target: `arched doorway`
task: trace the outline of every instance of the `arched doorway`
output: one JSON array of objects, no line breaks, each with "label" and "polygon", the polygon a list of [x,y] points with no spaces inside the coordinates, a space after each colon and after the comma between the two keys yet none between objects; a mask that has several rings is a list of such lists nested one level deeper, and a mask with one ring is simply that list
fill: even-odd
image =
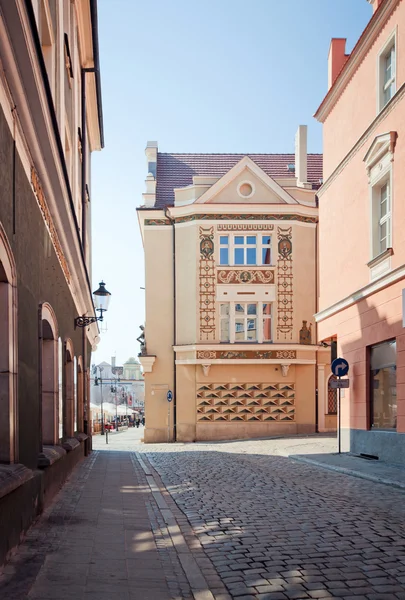
[{"label": "arched doorway", "polygon": [[65,401],[64,406],[65,410],[64,413],[64,438],[72,438],[74,433],[74,400],[75,396],[74,381],[74,353],[72,341],[69,338],[65,343]]},{"label": "arched doorway", "polygon": [[17,306],[16,269],[12,252],[5,233],[0,223],[0,352],[0,462],[5,463],[18,462],[17,417],[18,419],[17,400]]},{"label": "arched doorway", "polygon": [[336,388],[332,388],[330,384],[331,382],[332,381],[338,379],[333,375],[331,375],[328,381],[328,390],[327,403],[328,401],[327,409],[327,413],[331,415],[336,415],[337,413],[337,390]]},{"label": "arched doorway", "polygon": [[52,308],[48,303],[41,304],[41,333],[40,337],[41,349],[41,383],[42,405],[42,443],[46,445],[56,445],[59,439],[58,420],[58,328],[55,314]]}]

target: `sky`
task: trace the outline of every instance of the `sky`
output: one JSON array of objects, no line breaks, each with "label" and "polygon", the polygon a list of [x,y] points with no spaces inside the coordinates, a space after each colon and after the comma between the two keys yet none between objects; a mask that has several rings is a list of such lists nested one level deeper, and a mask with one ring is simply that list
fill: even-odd
[{"label": "sky", "polygon": [[117,365],[139,353],[138,335],[145,318],[143,249],[135,207],[141,205],[147,171],[144,151],[147,140],[157,140],[160,152],[200,152],[273,153],[294,152],[294,135],[299,124],[308,124],[308,152],[322,152],[322,129],[313,117],[327,90],[327,58],[331,37],[347,37],[346,51],[350,52],[371,16],[372,8],[365,0],[98,0],[99,36],[105,148],[92,158],[92,270],[93,290],[103,278],[112,295],[109,309],[102,325],[101,340],[91,362],[99,363],[116,355]]}]

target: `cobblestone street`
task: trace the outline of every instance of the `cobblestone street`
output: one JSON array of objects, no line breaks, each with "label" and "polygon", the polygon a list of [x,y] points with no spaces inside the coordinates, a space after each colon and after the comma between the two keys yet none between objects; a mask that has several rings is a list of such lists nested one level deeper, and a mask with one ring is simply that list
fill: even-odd
[{"label": "cobblestone street", "polygon": [[197,600],[333,598],[378,600],[405,599],[405,495],[402,489],[338,473],[288,458],[290,453],[327,455],[334,451],[335,440],[327,437],[294,438],[205,444],[143,446],[141,429],[111,435],[108,447],[103,437],[94,438],[94,454],[80,465],[5,568],[0,580],[0,598],[57,600],[78,599],[87,600],[184,599],[193,598]]}]

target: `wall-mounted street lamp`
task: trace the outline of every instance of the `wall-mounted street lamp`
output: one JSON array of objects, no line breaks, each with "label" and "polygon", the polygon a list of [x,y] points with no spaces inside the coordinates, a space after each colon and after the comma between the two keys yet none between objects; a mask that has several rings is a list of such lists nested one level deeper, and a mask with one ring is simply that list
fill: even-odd
[{"label": "wall-mounted street lamp", "polygon": [[85,316],[85,315],[75,318],[75,327],[85,327],[95,322],[99,321],[103,321],[103,313],[107,311],[108,309],[111,293],[107,291],[105,287],[105,283],[103,281],[99,283],[99,287],[93,294],[94,301],[94,305],[96,309],[100,314],[100,316]]}]

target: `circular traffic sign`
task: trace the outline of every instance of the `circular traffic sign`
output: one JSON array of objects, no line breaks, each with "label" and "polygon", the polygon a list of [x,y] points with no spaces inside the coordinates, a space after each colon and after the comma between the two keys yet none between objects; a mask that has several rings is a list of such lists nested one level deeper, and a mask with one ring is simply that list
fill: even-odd
[{"label": "circular traffic sign", "polygon": [[334,376],[341,377],[347,375],[347,374],[349,370],[349,365],[348,363],[345,359],[341,358],[337,358],[332,362],[331,369],[331,370]]},{"label": "circular traffic sign", "polygon": [[170,402],[173,400],[173,394],[171,390],[170,389],[167,393],[167,401]]}]

